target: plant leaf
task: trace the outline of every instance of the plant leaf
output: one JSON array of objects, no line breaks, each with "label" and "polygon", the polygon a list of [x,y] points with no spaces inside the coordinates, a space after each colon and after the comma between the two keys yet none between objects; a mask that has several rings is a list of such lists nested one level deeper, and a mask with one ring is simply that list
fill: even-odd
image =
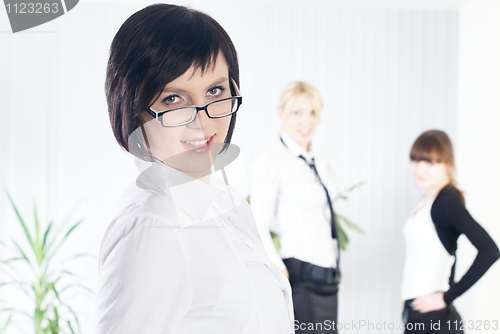
[{"label": "plant leaf", "polygon": [[0,245],[12,251],[12,252],[16,252],[15,251],[11,246],[0,240]]},{"label": "plant leaf", "polygon": [[2,283],[2,286],[14,285],[13,286],[20,289],[21,291],[25,293],[28,298],[32,300],[33,296],[27,289],[28,286],[31,286],[27,283],[16,279],[14,279],[11,281]]},{"label": "plant leaf", "polygon": [[73,334],[75,333],[73,328],[71,324],[71,321],[69,320],[67,320],[67,324],[72,334]]},{"label": "plant leaf", "polygon": [[51,283],[49,284],[51,289],[54,293],[57,299],[62,303],[62,301],[56,288],[55,287],[55,283]]},{"label": "plant leaf", "polygon": [[336,196],[334,200],[334,203],[337,199],[341,199],[345,200],[349,198],[345,195],[341,194],[340,194]]},{"label": "plant leaf", "polygon": [[359,233],[363,235],[365,235],[365,234],[364,230],[348,218],[342,215],[337,215],[346,225],[350,229]]},{"label": "plant leaf", "polygon": [[5,308],[0,308],[0,311],[7,311],[14,314],[20,314],[27,317],[27,318],[32,319],[32,316],[26,312],[18,309],[14,307],[3,307]]},{"label": "plant leaf", "polygon": [[12,315],[9,315],[9,316],[4,324],[0,330],[0,333],[5,333],[12,319]]},{"label": "plant leaf", "polygon": [[60,293],[62,293],[68,289],[74,287],[78,287],[88,292],[93,295],[95,292],[93,291],[88,287],[80,283],[72,283],[65,286],[65,287],[60,289],[59,292]]},{"label": "plant leaf", "polygon": [[51,221],[48,226],[46,230],[45,231],[42,243],[42,248],[45,249],[48,236],[51,229],[53,225],[53,221]]},{"label": "plant leaf", "polygon": [[77,227],[83,222],[83,219],[80,220],[71,227],[67,232],[63,239],[66,239],[76,228]]},{"label": "plant leaf", "polygon": [[356,184],[348,188],[346,191],[348,193],[354,190],[360,186],[364,184],[364,181],[361,181]]},{"label": "plant leaf", "polygon": [[347,235],[341,226],[337,223],[337,232],[339,247],[341,251],[345,251],[347,248],[349,240]]},{"label": "plant leaf", "polygon": [[17,250],[21,255],[21,256],[27,263],[32,270],[33,270],[33,267],[31,262],[26,254],[16,241],[12,238],[11,239],[11,240],[17,249]]},{"label": "plant leaf", "polygon": [[77,227],[83,222],[83,218],[76,223],[68,230],[63,238],[62,238],[51,252],[49,256],[49,258],[52,258],[57,251],[64,243],[68,237],[75,229]]},{"label": "plant leaf", "polygon": [[278,235],[272,232],[270,232],[273,243],[275,247],[279,252],[280,249],[280,241]]},{"label": "plant leaf", "polygon": [[89,252],[82,252],[73,255],[62,260],[57,264],[56,268],[67,262],[68,262],[80,257],[86,257],[95,258],[95,255]]},{"label": "plant leaf", "polygon": [[10,262],[22,260],[25,258],[22,257],[14,257],[16,258],[12,258],[5,260],[0,260],[0,263],[9,264]]},{"label": "plant leaf", "polygon": [[69,305],[65,305],[69,312],[72,314],[75,321],[77,325],[78,331],[81,332],[81,329],[79,319],[76,313]]},{"label": "plant leaf", "polygon": [[26,238],[27,238],[29,243],[33,250],[35,252],[33,240],[28,228],[19,212],[17,207],[13,201],[9,193],[7,191],[7,196],[14,210],[19,222],[21,225],[25,234]]}]

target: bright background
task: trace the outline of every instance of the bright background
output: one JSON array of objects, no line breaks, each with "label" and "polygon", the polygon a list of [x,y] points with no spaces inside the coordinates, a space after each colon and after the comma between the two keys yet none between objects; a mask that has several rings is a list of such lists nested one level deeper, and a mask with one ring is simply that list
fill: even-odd
[{"label": "bright background", "polygon": [[[500,160],[498,153],[500,114],[500,2],[493,0],[470,0],[278,1],[176,1],[212,15],[229,33],[239,53],[244,103],[239,113],[234,143],[241,147],[242,153],[229,176],[242,192],[248,192],[247,174],[255,158],[276,138],[279,128],[276,109],[282,87],[292,80],[307,80],[319,88],[325,103],[322,121],[314,142],[327,156],[335,169],[337,183],[341,188],[364,180],[365,185],[346,202],[335,203],[337,211],[348,216],[366,230],[366,237],[351,233],[351,245],[342,258],[343,279],[340,292],[339,322],[364,321],[399,324],[401,319],[400,285],[404,255],[402,225],[420,196],[409,175],[408,151],[413,140],[423,131],[433,128],[446,130],[455,144],[459,182],[466,195],[469,210],[500,245],[500,216],[497,210]],[[133,13],[151,2],[82,1],[71,11],[54,21],[18,34],[11,34],[6,12],[0,10],[0,186],[0,241],[21,234],[3,190],[8,190],[24,214],[30,219],[35,199],[42,221],[59,220],[72,210],[72,217],[86,219],[64,254],[85,250],[97,254],[104,231],[114,215],[117,201],[126,186],[131,182],[131,160],[115,141],[109,125],[103,87],[108,50],[112,39],[122,22]],[[482,280],[455,303],[465,320],[500,320],[500,290],[496,284],[500,279],[500,265],[495,265]],[[92,333],[93,298],[83,294],[75,297],[75,307],[83,312],[83,333]],[[465,238],[460,241],[458,277],[464,272],[474,257],[474,250]],[[97,264],[94,258],[79,266],[88,284],[96,290]],[[392,333],[397,331],[345,331],[356,333]]]}]

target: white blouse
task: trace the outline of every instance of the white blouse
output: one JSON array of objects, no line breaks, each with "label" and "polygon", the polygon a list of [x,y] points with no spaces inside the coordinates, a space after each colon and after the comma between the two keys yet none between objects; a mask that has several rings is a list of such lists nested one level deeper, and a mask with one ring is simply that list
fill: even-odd
[{"label": "white blouse", "polygon": [[402,299],[407,300],[441,291],[446,292],[449,288],[449,277],[454,261],[454,256],[449,254],[439,239],[436,229],[431,216],[431,209],[433,202],[430,200],[425,203],[420,202],[419,208],[417,212],[413,212],[405,223],[403,229],[404,238],[406,243],[406,250],[403,275],[402,288]]},{"label": "white blouse", "polygon": [[[250,201],[261,237],[267,251],[272,261],[281,268],[285,268],[282,259],[291,257],[323,267],[336,267],[337,249],[336,240],[331,238],[331,220],[325,191],[314,172],[299,155],[304,156],[309,162],[314,157],[317,170],[330,195],[331,199],[335,199],[335,190],[326,159],[311,148],[308,153],[285,132],[281,132],[281,137],[287,146],[285,146],[279,139],[266,151],[259,158],[253,166],[252,179],[252,187]],[[280,249],[279,254],[272,241],[269,231],[276,233],[280,241]]]},{"label": "white blouse", "polygon": [[123,197],[122,209],[109,226],[102,241],[99,257],[99,290],[97,295],[96,334],[153,334],[246,333],[250,334],[267,333],[293,333],[293,314],[290,285],[281,270],[272,264],[266,254],[258,235],[253,216],[248,203],[229,186],[211,174],[210,184],[192,178],[174,169],[160,163],[148,164],[137,160],[143,171]]}]

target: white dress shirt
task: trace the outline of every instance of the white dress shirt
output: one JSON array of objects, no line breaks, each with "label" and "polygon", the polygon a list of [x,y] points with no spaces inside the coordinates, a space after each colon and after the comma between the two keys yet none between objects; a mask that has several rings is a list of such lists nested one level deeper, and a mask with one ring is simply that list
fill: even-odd
[{"label": "white dress shirt", "polygon": [[440,291],[448,291],[450,273],[455,259],[453,255],[450,255],[441,242],[437,233],[431,214],[431,208],[434,201],[430,200],[422,206],[422,201],[417,208],[421,207],[417,212],[413,212],[405,223],[403,228],[403,232],[406,244],[406,249],[402,285],[402,299],[405,300],[427,295]]},{"label": "white dress shirt", "polygon": [[[259,157],[253,167],[252,176],[252,187],[250,201],[263,243],[271,259],[281,268],[285,268],[282,259],[293,257],[323,267],[336,267],[337,251],[336,239],[332,239],[330,214],[325,191],[314,172],[303,159],[299,158],[300,154],[310,162],[314,156],[317,171],[328,190],[332,201],[335,196],[333,181],[329,174],[327,162],[322,155],[313,151],[312,145],[308,153],[286,133],[282,131],[281,136],[286,146],[278,140],[266,151]],[[279,254],[274,246],[269,231],[276,233],[280,241],[280,249]]]},{"label": "white dress shirt", "polygon": [[293,314],[290,285],[281,270],[271,263],[264,250],[248,203],[232,189],[214,175],[210,175],[210,184],[192,178],[161,163],[150,164],[137,160],[143,170],[135,182],[125,193],[121,211],[109,226],[102,241],[99,257],[99,290],[97,295],[96,334],[207,334],[211,333],[226,334],[293,333]]}]

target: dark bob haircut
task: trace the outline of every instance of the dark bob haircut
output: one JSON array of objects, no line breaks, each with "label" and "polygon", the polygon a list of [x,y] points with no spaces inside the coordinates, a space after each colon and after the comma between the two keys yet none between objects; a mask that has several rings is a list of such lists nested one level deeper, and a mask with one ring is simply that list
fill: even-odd
[{"label": "dark bob haircut", "polygon": [[[192,66],[203,72],[214,67],[219,51],[223,54],[227,63],[230,77],[239,85],[239,70],[237,53],[231,39],[223,28],[211,17],[198,11],[180,6],[164,4],[155,4],[136,12],[123,23],[111,44],[106,76],[105,89],[111,126],[118,143],[126,150],[130,152],[128,142],[129,137],[140,125],[139,114],[145,111],[158,96],[166,85],[182,75]],[[224,148],[230,143],[236,120],[236,113],[232,115]],[[236,95],[234,87],[230,87],[232,95]]]}]

